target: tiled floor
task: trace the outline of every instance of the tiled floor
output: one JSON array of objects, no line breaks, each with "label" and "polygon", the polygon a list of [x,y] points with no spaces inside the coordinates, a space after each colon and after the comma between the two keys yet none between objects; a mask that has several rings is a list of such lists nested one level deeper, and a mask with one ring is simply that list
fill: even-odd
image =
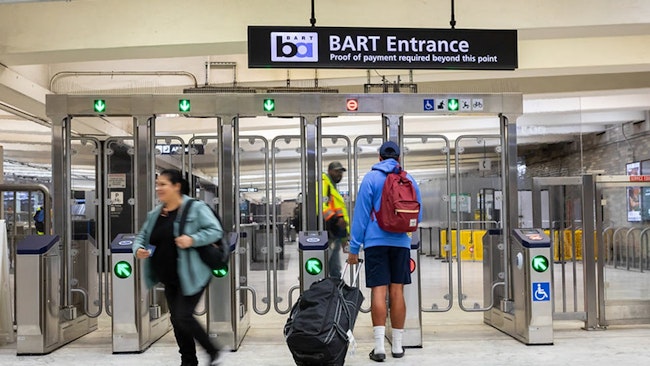
[{"label": "tiled floor", "polygon": [[[387,358],[384,364],[419,365],[530,365],[541,366],[609,364],[624,365],[645,365],[650,359],[650,325],[612,326],[606,330],[586,331],[581,329],[583,322],[571,321],[555,321],[554,326],[554,344],[545,346],[528,346],[493,328],[484,324],[481,312],[466,312],[459,309],[458,300],[454,298],[452,310],[445,312],[433,313],[427,312],[423,314],[423,348],[406,349],[406,357],[399,359]],[[16,356],[15,344],[0,346],[0,365],[81,365],[85,366],[118,365],[160,366],[180,364],[179,358],[173,335],[169,333],[141,354],[111,354],[110,317],[103,315],[99,320],[99,329],[47,355],[39,356]],[[287,315],[280,315],[272,311],[263,316],[251,315],[251,326],[238,351],[226,353],[224,365],[237,365],[284,366],[294,364],[281,333]],[[422,258],[422,288],[423,306],[428,307],[432,302],[444,307],[448,281],[448,268],[446,263],[432,258]],[[370,365],[375,363],[367,358],[372,346],[372,331],[369,313],[360,313],[354,333],[358,343],[355,352],[350,351],[346,359],[346,365]],[[463,264],[463,290],[468,296],[466,305],[481,300],[481,267],[471,263]],[[289,288],[297,276],[292,273],[283,273],[280,277],[280,292]],[[263,280],[265,272],[256,271],[249,274],[252,282]],[[456,266],[453,272],[454,294],[457,293]],[[203,357],[201,365],[207,365],[207,359]],[[646,293],[649,288],[645,279]],[[298,258],[296,254],[288,258]]]}]

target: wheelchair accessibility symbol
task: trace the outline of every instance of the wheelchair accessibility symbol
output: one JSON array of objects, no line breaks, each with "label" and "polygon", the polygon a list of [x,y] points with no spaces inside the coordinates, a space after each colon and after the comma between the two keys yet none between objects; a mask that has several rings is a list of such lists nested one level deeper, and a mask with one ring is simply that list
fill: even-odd
[{"label": "wheelchair accessibility symbol", "polygon": [[550,301],[550,282],[532,282],[532,301]]}]

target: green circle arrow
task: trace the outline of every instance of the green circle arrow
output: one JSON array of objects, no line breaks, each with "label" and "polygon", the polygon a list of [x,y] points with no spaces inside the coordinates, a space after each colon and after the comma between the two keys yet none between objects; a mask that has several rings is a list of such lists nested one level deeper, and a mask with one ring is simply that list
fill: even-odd
[{"label": "green circle arrow", "polygon": [[132,273],[132,267],[130,263],[126,261],[120,261],[115,264],[114,268],[114,272],[117,277],[123,279],[130,277]]},{"label": "green circle arrow", "polygon": [[223,266],[212,270],[213,277],[214,276],[220,278],[225,277],[228,273],[228,266],[226,265]]},{"label": "green circle arrow", "polygon": [[536,255],[532,260],[532,267],[535,271],[540,272],[544,272],[548,269],[549,265],[549,261],[548,260],[545,256],[541,255]]},{"label": "green circle arrow", "polygon": [[305,269],[308,273],[312,275],[316,275],[320,274],[323,268],[322,261],[317,258],[311,258],[308,259],[305,263]]}]

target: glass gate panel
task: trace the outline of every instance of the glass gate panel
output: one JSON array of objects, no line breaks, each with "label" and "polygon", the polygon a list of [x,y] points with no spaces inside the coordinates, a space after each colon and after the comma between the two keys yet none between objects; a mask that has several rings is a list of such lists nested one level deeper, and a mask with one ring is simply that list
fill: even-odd
[{"label": "glass gate panel", "polygon": [[102,240],[102,212],[100,204],[101,149],[100,142],[93,138],[72,138],[71,143],[72,154],[71,158],[72,178],[70,210],[72,230],[71,244],[72,252],[72,281],[73,303],[78,309],[82,310],[84,314],[95,317],[101,315],[102,307],[101,270],[104,266],[105,251],[106,245]]},{"label": "glass gate panel", "polygon": [[[304,219],[307,213],[295,210],[298,205],[302,207],[303,197],[302,187],[306,187],[302,173],[304,163],[301,158],[301,151],[303,147],[303,140],[299,134],[281,134],[273,137],[271,141],[270,166],[264,169],[270,175],[271,187],[270,196],[266,196],[257,203],[251,203],[251,211],[256,210],[252,217],[257,226],[258,233],[255,240],[259,242],[261,246],[267,248],[267,252],[262,254],[261,258],[267,262],[264,266],[270,266],[273,274],[274,309],[281,314],[287,314],[298,296],[293,293],[301,288],[297,282],[301,268],[297,242],[284,242],[284,227],[289,217],[295,217],[300,222],[297,226],[296,231],[304,230],[306,223]],[[294,118],[289,121],[285,119],[279,121],[285,121],[285,126],[296,126],[281,132],[299,132],[298,125],[303,122],[301,118]]]},{"label": "glass gate panel", "polygon": [[450,192],[451,188],[450,145],[445,136],[420,134],[403,135],[403,150],[402,165],[418,183],[422,199],[422,220],[419,225],[418,232],[420,240],[419,254],[421,283],[421,305],[422,311],[446,311],[450,309],[453,302],[452,289],[452,268],[450,260],[445,260],[447,253],[448,241],[443,239],[447,238],[451,229]]},{"label": "glass gate panel", "polygon": [[[249,291],[242,292],[241,296],[247,298],[251,293],[253,310],[259,315],[269,313],[271,306],[271,276],[273,264],[269,255],[270,247],[267,239],[271,234],[271,225],[259,225],[260,222],[268,222],[271,213],[269,204],[270,190],[270,173],[268,167],[270,166],[269,143],[264,136],[252,135],[240,135],[239,139],[237,164],[238,174],[239,222],[240,232],[239,243],[242,255],[242,265],[246,266],[245,277],[240,276],[241,286]],[[275,261],[276,265],[283,268],[285,264],[283,255],[281,260]],[[282,238],[283,249],[287,241]]]},{"label": "glass gate panel", "polygon": [[[461,309],[468,311],[484,311],[492,305],[493,301],[484,297],[483,282],[492,280],[484,278],[483,261],[483,237],[487,232],[487,228],[501,228],[502,214],[502,204],[501,206],[503,172],[502,167],[502,138],[498,135],[465,135],[457,138],[455,144],[455,168],[454,177],[455,189],[450,196],[451,213],[453,217],[451,235],[450,258],[456,261],[458,276],[458,298]],[[483,199],[488,191],[494,191],[490,219],[482,219],[479,202],[487,202]],[[443,231],[442,236],[447,236]]]},{"label": "glass gate panel", "polygon": [[[604,303],[605,307],[604,324],[641,324],[650,322],[650,264],[650,230],[647,226],[644,203],[642,192],[647,192],[650,188],[641,186],[631,186],[627,187],[608,187],[600,190],[602,197],[601,202],[606,202],[603,208],[603,230],[602,234],[604,249],[604,271]],[[641,205],[635,205],[635,197],[638,193],[641,198]],[[581,237],[576,237],[576,246],[581,244]]]}]

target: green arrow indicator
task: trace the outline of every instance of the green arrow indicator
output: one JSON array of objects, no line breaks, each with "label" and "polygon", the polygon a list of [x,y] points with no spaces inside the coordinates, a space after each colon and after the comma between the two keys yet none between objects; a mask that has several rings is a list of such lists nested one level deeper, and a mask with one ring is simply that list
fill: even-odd
[{"label": "green arrow indicator", "polygon": [[226,265],[223,266],[212,270],[213,277],[214,276],[220,278],[225,277],[228,273],[228,266]]},{"label": "green arrow indicator", "polygon": [[130,263],[126,261],[120,261],[115,264],[114,268],[114,272],[117,277],[123,279],[130,277],[132,273],[132,267]]},{"label": "green arrow indicator", "polygon": [[305,268],[308,273],[312,275],[316,275],[320,274],[323,268],[322,261],[317,258],[310,258],[306,261],[305,266]]},{"label": "green arrow indicator", "polygon": [[182,99],[180,100],[179,101],[179,111],[182,112],[189,112],[191,107],[191,105],[190,100],[186,99]]},{"label": "green arrow indicator", "polygon": [[265,99],[264,102],[263,106],[263,110],[266,112],[270,112],[275,110],[275,104],[274,99]]},{"label": "green arrow indicator", "polygon": [[458,99],[449,99],[448,102],[448,110],[451,111],[458,111],[459,107],[459,104]]},{"label": "green arrow indicator", "polygon": [[106,105],[105,100],[97,99],[99,100],[94,100],[94,111],[97,113],[102,113],[106,111]]},{"label": "green arrow indicator", "polygon": [[549,262],[547,258],[546,257],[542,255],[537,255],[539,256],[535,256],[532,260],[532,267],[535,271],[539,272],[543,272],[547,270],[549,266]]}]

